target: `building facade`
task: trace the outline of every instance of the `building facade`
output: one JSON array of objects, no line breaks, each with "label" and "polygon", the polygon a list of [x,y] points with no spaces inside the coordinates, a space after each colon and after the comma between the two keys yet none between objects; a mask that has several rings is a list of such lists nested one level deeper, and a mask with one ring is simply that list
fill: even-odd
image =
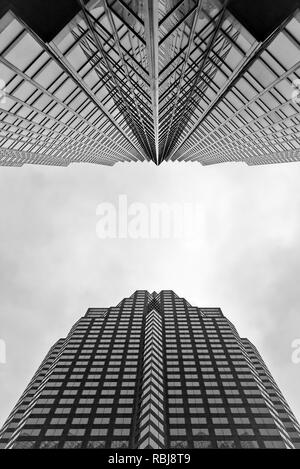
[{"label": "building facade", "polygon": [[242,0],[145,0],[141,1],[89,0],[61,0],[57,2],[41,2],[43,8],[37,9],[38,1],[26,0],[26,9],[23,0],[3,0],[0,13],[0,166],[21,166],[26,163],[64,166],[78,162],[101,164],[111,166],[118,162],[154,161],[157,165],[164,161],[190,161],[207,165],[224,162],[243,162],[250,165],[300,161],[299,129],[300,123],[299,0],[287,0],[283,2]]},{"label": "building facade", "polygon": [[196,308],[170,290],[151,294],[146,291],[138,291],[115,307],[107,308],[92,308],[74,325],[66,338],[58,341],[50,350],[4,425],[0,433],[0,448],[15,448],[121,448],[154,449],[177,448],[300,448],[300,427],[259,353],[249,340],[240,338],[236,330],[219,308]]}]

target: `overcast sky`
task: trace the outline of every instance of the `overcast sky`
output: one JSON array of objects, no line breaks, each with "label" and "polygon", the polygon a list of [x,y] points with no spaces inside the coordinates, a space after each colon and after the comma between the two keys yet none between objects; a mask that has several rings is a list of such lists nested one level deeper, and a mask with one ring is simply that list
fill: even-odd
[{"label": "overcast sky", "polygon": [[[66,335],[73,324],[90,307],[112,306],[138,289],[156,290],[171,289],[198,307],[217,306],[233,322],[241,336],[249,338],[258,348],[296,416],[300,420],[300,364],[294,364],[291,360],[293,339],[300,338],[300,189],[300,163],[259,167],[249,167],[243,164],[231,164],[203,167],[199,164],[169,163],[157,167],[152,163],[136,164],[117,164],[113,168],[80,164],[62,168],[35,166],[25,166],[21,168],[0,168],[1,233],[0,238],[0,339],[5,340],[7,348],[7,364],[0,364],[0,426],[8,415],[49,348],[57,339]],[[96,205],[105,202],[117,203],[119,194],[127,195],[129,203],[176,202],[200,204],[203,218],[203,229],[190,240],[176,239],[98,239],[96,232]]]}]

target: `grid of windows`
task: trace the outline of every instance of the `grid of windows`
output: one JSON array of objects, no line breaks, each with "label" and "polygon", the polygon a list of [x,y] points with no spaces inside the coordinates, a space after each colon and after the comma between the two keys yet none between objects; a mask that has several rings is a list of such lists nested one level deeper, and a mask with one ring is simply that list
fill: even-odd
[{"label": "grid of windows", "polygon": [[300,73],[299,56],[299,9],[290,17],[286,11],[286,20],[263,41],[256,39],[232,14],[224,1],[179,1],[175,6],[173,1],[156,0],[150,9],[147,2],[108,1],[88,2],[73,19],[53,40],[46,43],[20,19],[10,12],[0,18],[0,75],[5,84],[6,99],[0,99],[0,164],[19,166],[25,163],[51,164],[65,166],[72,162],[85,162],[112,165],[120,161],[153,161],[158,164],[164,160],[196,161],[205,165],[231,161],[244,161],[249,165],[296,161],[300,158],[299,135],[299,99],[298,86]]},{"label": "grid of windows", "polygon": [[124,299],[117,307],[106,309],[91,309],[71,330],[66,339],[61,339],[51,349],[0,432],[0,447],[15,448],[209,448],[287,448],[300,447],[300,427],[256,349],[247,339],[240,338],[235,329],[218,308],[197,309],[171,291],[150,294],[145,291],[138,291],[129,298]]}]

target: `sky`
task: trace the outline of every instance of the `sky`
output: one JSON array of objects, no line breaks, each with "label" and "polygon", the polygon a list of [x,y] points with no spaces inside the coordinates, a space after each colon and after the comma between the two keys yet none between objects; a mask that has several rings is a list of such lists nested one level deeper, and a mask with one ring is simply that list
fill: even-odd
[{"label": "sky", "polygon": [[[67,168],[29,165],[21,168],[0,167],[0,340],[6,343],[6,363],[0,364],[0,425],[2,425],[50,347],[59,337],[65,337],[75,321],[85,314],[88,307],[107,307],[115,305],[138,289],[154,290],[171,289],[196,307],[221,307],[226,317],[233,322],[242,337],[247,337],[256,345],[296,416],[300,421],[300,363],[292,363],[293,341],[300,338],[300,189],[300,163],[251,167],[241,163],[231,163],[204,167],[196,163],[164,163],[158,167],[151,163],[121,163],[111,167],[75,163]],[[117,208],[119,195],[127,195],[128,204],[140,203],[147,207],[152,203],[177,203],[197,204],[201,213],[201,228],[191,238],[149,239],[99,239],[96,228],[100,218],[96,208],[101,204],[109,202]]]}]

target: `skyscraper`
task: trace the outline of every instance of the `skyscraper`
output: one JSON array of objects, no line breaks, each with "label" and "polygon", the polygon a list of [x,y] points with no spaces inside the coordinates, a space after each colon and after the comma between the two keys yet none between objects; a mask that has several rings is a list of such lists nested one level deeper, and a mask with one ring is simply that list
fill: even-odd
[{"label": "skyscraper", "polygon": [[66,338],[58,341],[50,350],[0,432],[1,448],[156,448],[300,448],[300,427],[260,355],[248,339],[240,338],[236,330],[219,308],[196,308],[170,290],[151,294],[146,291],[138,291],[112,308],[92,308],[74,325]]},{"label": "skyscraper", "polygon": [[60,0],[48,2],[34,0],[2,0],[0,8],[0,165],[20,166],[27,163],[65,166],[73,162],[85,162],[112,166],[118,162],[152,161],[159,165],[162,161],[182,161],[199,162],[204,165],[241,161],[251,165],[300,161],[299,127],[300,123],[299,0],[242,0]]}]

